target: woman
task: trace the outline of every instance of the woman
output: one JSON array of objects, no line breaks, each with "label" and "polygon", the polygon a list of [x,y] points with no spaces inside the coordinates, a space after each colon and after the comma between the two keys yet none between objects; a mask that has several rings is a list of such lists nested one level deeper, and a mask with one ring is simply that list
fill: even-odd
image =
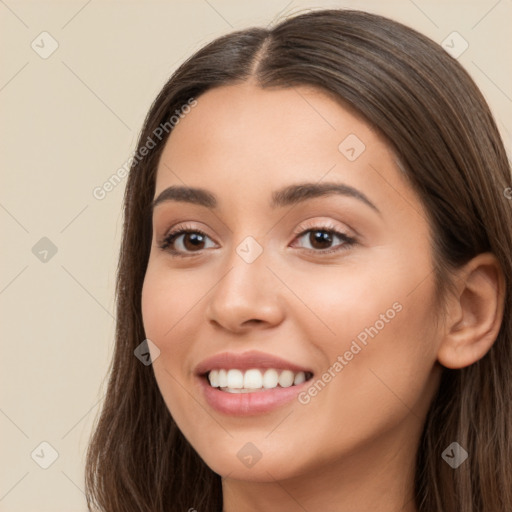
[{"label": "woman", "polygon": [[175,72],[154,102],[144,124],[126,188],[124,229],[118,277],[116,347],[106,400],[88,451],[86,480],[89,508],[98,511],[307,511],[502,512],[512,510],[512,448],[510,440],[512,384],[511,263],[512,245],[511,174],[503,144],[483,97],[465,70],[436,43],[395,21],[359,11],[325,10],[294,16],[269,30],[253,28],[222,36],[193,55]]}]

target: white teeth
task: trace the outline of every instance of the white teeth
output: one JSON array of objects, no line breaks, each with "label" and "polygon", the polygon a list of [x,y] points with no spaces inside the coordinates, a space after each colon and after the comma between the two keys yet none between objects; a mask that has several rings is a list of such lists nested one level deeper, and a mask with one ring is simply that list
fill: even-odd
[{"label": "white teeth", "polygon": [[230,369],[227,373],[227,387],[236,389],[240,389],[244,387],[244,374],[240,370],[234,369]]},{"label": "white teeth", "polygon": [[212,387],[219,387],[219,371],[217,370],[211,370],[209,374],[209,381]]},{"label": "white teeth", "polygon": [[250,370],[246,371],[244,376],[243,383],[243,388],[248,389],[258,389],[262,387],[263,378],[261,372],[255,368]]},{"label": "white teeth", "polygon": [[[218,371],[218,386],[221,387],[226,387],[227,385],[227,374],[226,370],[222,369]],[[212,385],[214,384],[211,385],[215,387],[217,386]]]},{"label": "white teeth", "polygon": [[280,375],[278,382],[281,387],[289,387],[293,385],[294,377],[294,373],[289,370],[283,370]]},{"label": "white teeth", "polygon": [[254,390],[273,389],[279,386],[284,388],[294,385],[298,385],[306,381],[306,373],[302,371],[295,373],[290,370],[285,370],[267,369],[262,371],[258,369],[250,369],[243,372],[237,369],[221,370],[211,370],[208,375],[208,379],[212,387],[216,388],[220,388],[224,391],[235,393],[246,393]]},{"label": "white teeth", "polygon": [[293,384],[296,385],[300,384],[306,380],[305,372],[298,372],[295,376]]},{"label": "white teeth", "polygon": [[277,370],[273,369],[270,369],[266,370],[263,376],[263,387],[267,389],[275,388],[276,387],[278,383],[278,379],[279,375]]}]

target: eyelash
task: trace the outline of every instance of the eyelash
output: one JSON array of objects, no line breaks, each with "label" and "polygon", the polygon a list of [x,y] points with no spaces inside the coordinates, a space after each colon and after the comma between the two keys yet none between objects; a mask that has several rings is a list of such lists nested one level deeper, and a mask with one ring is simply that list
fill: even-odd
[{"label": "eyelash", "polygon": [[[330,224],[322,225],[309,226],[304,229],[294,232],[295,238],[300,238],[307,233],[318,231],[325,232],[338,237],[344,242],[336,247],[338,248],[321,250],[309,249],[304,249],[309,253],[324,255],[346,250],[357,243],[357,239],[339,231]],[[166,234],[163,239],[159,244],[159,248],[168,252],[174,257],[192,257],[201,254],[202,251],[193,252],[192,254],[183,253],[171,247],[171,245],[180,235],[193,233],[198,234],[204,237],[210,238],[207,234],[199,229],[184,225]]]}]

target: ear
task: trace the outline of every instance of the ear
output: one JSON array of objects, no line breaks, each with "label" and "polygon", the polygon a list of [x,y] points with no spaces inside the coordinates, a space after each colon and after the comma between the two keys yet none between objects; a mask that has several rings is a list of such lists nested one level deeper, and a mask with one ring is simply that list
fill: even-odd
[{"label": "ear", "polygon": [[505,290],[505,281],[502,269],[496,257],[491,253],[483,253],[478,255],[465,265],[458,273],[456,281],[456,294],[449,299],[448,313],[444,325],[443,337],[440,343],[437,356],[439,363],[448,368],[459,369],[470,365],[482,358],[490,349],[495,341],[501,326],[504,308]]}]

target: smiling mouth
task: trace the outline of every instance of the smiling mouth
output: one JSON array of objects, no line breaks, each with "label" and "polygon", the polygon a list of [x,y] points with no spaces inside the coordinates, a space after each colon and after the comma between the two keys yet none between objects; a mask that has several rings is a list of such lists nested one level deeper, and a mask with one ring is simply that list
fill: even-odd
[{"label": "smiling mouth", "polygon": [[202,375],[212,388],[216,388],[222,391],[230,393],[252,393],[296,386],[312,379],[313,375],[311,372],[285,370],[270,368],[261,369],[255,368],[244,370],[230,368],[232,369],[214,369]]}]

